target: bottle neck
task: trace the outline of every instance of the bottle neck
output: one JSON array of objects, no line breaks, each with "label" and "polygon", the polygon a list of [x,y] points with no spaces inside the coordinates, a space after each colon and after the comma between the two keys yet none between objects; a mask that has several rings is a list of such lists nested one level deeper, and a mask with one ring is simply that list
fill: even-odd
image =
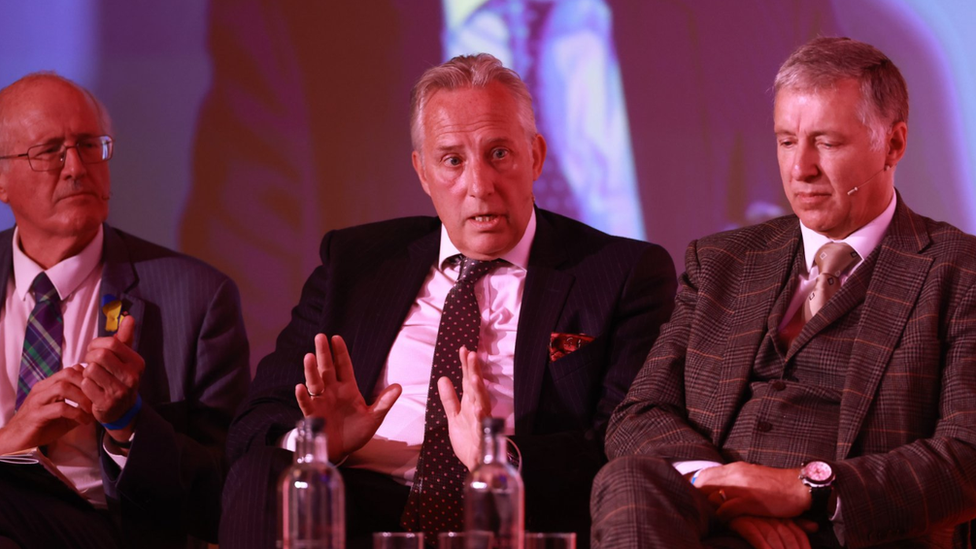
[{"label": "bottle neck", "polygon": [[506,437],[499,433],[486,433],[483,435],[482,450],[482,455],[481,462],[486,464],[493,463],[507,463],[507,448],[508,442]]},{"label": "bottle neck", "polygon": [[300,429],[297,436],[295,458],[295,463],[306,463],[317,462],[324,463],[328,462],[327,438],[324,432],[316,432],[305,429]]}]

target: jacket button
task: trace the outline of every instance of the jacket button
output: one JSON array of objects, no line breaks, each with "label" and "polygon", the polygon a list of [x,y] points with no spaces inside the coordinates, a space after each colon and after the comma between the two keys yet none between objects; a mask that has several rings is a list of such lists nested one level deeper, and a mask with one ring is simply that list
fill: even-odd
[{"label": "jacket button", "polygon": [[765,433],[771,431],[773,427],[771,423],[764,421],[760,421],[757,425],[757,429],[761,432]]},{"label": "jacket button", "polygon": [[781,391],[785,390],[786,386],[785,382],[781,380],[775,380],[771,383],[771,387],[776,391]]}]

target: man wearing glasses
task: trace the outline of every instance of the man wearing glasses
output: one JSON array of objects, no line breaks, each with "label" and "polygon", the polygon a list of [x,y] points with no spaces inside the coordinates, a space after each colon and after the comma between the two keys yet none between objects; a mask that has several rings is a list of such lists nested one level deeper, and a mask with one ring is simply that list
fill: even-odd
[{"label": "man wearing glasses", "polygon": [[54,74],[32,74],[0,91],[0,199],[10,207],[17,226],[0,234],[0,339],[3,343],[0,365],[0,547],[187,547],[188,536],[215,541],[223,471],[222,454],[227,425],[248,384],[248,352],[237,288],[230,279],[203,263],[139,239],[105,224],[111,192],[108,163],[115,150],[107,114],[90,92]]}]

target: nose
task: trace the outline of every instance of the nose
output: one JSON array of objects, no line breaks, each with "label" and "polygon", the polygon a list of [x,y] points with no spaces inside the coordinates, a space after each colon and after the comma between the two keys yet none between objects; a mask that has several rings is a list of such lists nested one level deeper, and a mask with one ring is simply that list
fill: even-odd
[{"label": "nose", "polygon": [[821,172],[818,165],[819,159],[816,147],[812,145],[801,145],[796,146],[794,153],[791,175],[794,180],[799,181],[813,181]]},{"label": "nose", "polygon": [[82,161],[76,145],[65,149],[65,158],[61,173],[63,177],[69,177],[73,179],[78,179],[84,176],[87,172],[86,164]]},{"label": "nose", "polygon": [[470,162],[466,170],[465,176],[467,180],[467,191],[470,196],[480,198],[490,196],[494,191],[495,186],[494,177],[494,169],[486,162],[482,160]]}]

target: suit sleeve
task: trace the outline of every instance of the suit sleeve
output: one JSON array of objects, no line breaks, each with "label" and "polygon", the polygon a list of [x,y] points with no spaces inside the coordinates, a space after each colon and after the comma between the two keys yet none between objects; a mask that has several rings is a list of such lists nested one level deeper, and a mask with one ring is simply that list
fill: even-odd
[{"label": "suit sleeve", "polygon": [[699,287],[702,269],[697,250],[697,242],[692,242],[686,253],[686,271],[680,278],[674,311],[669,322],[664,326],[656,343],[648,355],[630,390],[610,419],[606,440],[606,451],[609,458],[635,454],[641,454],[670,459],[724,462],[717,448],[704,436],[689,424],[685,404],[685,367],[691,333],[699,303]]},{"label": "suit sleeve", "polygon": [[220,499],[226,468],[224,458],[226,434],[236,408],[246,393],[249,380],[248,346],[240,308],[239,292],[233,282],[224,278],[209,302],[195,338],[193,363],[176,366],[185,369],[187,386],[182,400],[167,403],[145,404],[138,416],[132,446],[122,472],[103,450],[101,457],[106,494],[121,506],[123,529],[138,529],[143,522],[152,521],[153,530],[181,535],[188,534],[215,542],[220,513]]},{"label": "suit sleeve", "polygon": [[[602,356],[593,359],[602,369],[595,381],[599,388],[589,421],[582,429],[537,435],[511,436],[521,453],[522,475],[526,489],[526,528],[544,531],[572,531],[589,522],[588,507],[589,490],[593,477],[606,460],[603,450],[603,440],[610,414],[625,395],[641,363],[673,309],[676,283],[673,263],[666,251],[656,246],[649,246],[643,250],[618,290],[606,333],[602,335]],[[573,354],[588,352],[585,346]],[[572,354],[559,360],[571,359]]]},{"label": "suit sleeve", "polygon": [[[921,536],[937,537],[940,531],[949,537],[956,525],[976,518],[976,329],[976,286],[970,286],[949,313],[940,331],[945,334],[942,345],[941,361],[931,365],[931,371],[940,376],[938,401],[938,419],[931,437],[919,439],[884,453],[872,453],[840,461],[834,464],[837,475],[835,485],[840,499],[847,545],[851,547],[873,546]],[[895,410],[878,408],[875,414],[893,414]],[[884,434],[873,432],[869,436],[878,437]]]}]

